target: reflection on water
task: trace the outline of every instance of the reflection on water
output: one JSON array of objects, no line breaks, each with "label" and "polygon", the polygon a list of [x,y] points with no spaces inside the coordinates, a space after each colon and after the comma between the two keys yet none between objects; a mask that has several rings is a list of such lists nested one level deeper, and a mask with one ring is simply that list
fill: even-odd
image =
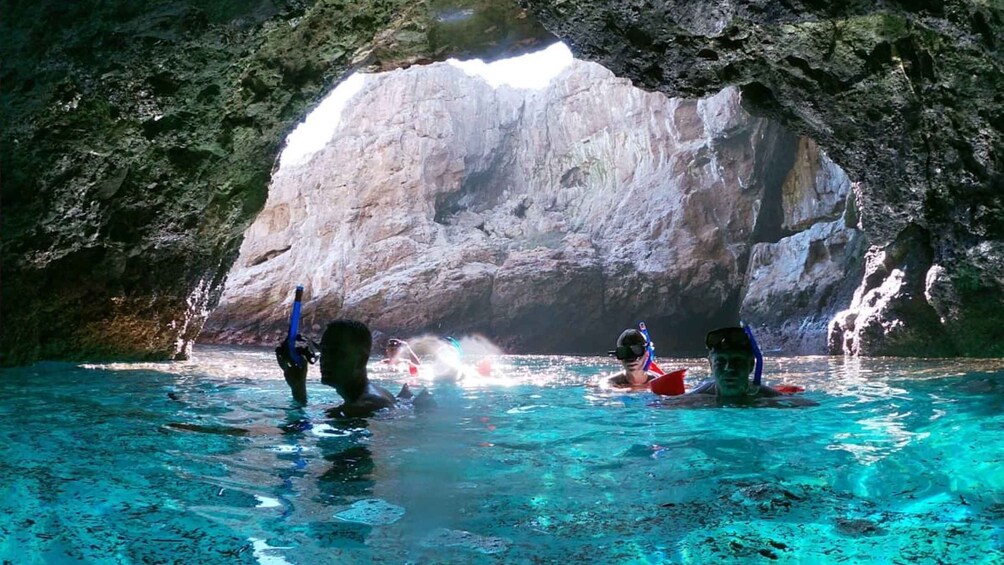
[{"label": "reflection on water", "polygon": [[[790,410],[738,408],[664,409],[650,393],[626,393],[582,386],[617,368],[608,359],[549,356],[491,356],[490,371],[471,371],[461,383],[443,382],[373,363],[373,377],[393,391],[409,378],[431,388],[439,408],[419,415],[407,408],[366,420],[329,421],[323,414],[339,398],[314,377],[307,409],[296,408],[268,350],[205,347],[189,362],[87,366],[48,363],[0,373],[0,559],[21,562],[367,563],[372,562],[704,562],[774,560],[785,562],[902,561],[1004,562],[1004,361],[863,359],[812,357],[767,360],[766,383],[802,385],[817,406]],[[662,360],[664,369],[689,367],[688,386],[708,375],[705,359]]]}]

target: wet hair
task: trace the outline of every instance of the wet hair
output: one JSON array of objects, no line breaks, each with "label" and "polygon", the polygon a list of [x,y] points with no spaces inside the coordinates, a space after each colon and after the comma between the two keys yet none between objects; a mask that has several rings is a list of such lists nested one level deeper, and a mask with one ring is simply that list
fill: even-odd
[{"label": "wet hair", "polygon": [[623,331],[618,338],[616,344],[618,346],[643,345],[647,345],[647,341],[641,332],[636,329],[630,328]]},{"label": "wet hair", "polygon": [[356,320],[338,319],[328,324],[323,334],[320,346],[322,383],[333,386],[342,397],[351,402],[365,391],[368,381],[366,375],[366,364],[370,356],[372,344],[372,333],[366,325]]},{"label": "wet hair", "polygon": [[608,355],[616,357],[619,361],[628,362],[643,356],[648,346],[648,342],[639,330],[630,328],[623,331],[618,338],[615,350],[608,352]]},{"label": "wet hair", "polygon": [[750,355],[754,354],[751,340],[743,328],[738,327],[726,327],[713,330],[707,334],[705,344],[710,353],[719,352],[742,352]]},{"label": "wet hair", "polygon": [[372,342],[372,334],[368,327],[360,321],[346,319],[339,319],[329,323],[323,334],[320,346],[321,356],[351,353],[364,353],[367,358],[371,352]]}]

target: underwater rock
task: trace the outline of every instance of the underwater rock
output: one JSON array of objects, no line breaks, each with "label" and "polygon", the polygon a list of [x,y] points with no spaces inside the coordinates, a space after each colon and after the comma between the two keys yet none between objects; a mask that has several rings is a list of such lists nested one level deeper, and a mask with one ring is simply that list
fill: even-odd
[{"label": "underwater rock", "polygon": [[769,512],[780,509],[789,509],[793,503],[804,500],[806,496],[797,494],[791,490],[778,485],[762,483],[742,487],[730,496],[729,500],[734,503],[757,508],[761,512]]},{"label": "underwater rock", "polygon": [[874,522],[866,519],[856,519],[838,518],[835,520],[837,531],[843,534],[851,536],[866,536],[882,534],[885,531]]},{"label": "underwater rock", "polygon": [[380,499],[367,499],[354,502],[349,509],[338,512],[333,516],[344,521],[360,523],[368,525],[386,525],[399,521],[405,514],[404,508],[389,503]]},{"label": "underwater rock", "polygon": [[426,547],[456,547],[475,551],[484,554],[491,555],[505,552],[513,542],[504,538],[492,536],[483,536],[466,531],[441,528],[430,534],[421,544]]}]

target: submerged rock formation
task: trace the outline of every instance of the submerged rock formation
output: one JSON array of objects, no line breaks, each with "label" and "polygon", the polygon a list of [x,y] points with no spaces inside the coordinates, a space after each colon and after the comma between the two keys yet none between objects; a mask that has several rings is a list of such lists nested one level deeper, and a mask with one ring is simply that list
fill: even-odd
[{"label": "submerged rock formation", "polygon": [[[336,315],[363,318],[378,330],[404,334],[482,332],[520,351],[602,351],[622,328],[645,318],[665,353],[700,350],[703,332],[717,324],[735,323],[753,244],[783,246],[789,241],[813,249],[811,272],[802,283],[822,297],[798,306],[821,319],[823,330],[838,305],[827,297],[843,296],[845,307],[854,288],[845,282],[845,262],[861,259],[863,248],[840,244],[860,237],[834,220],[842,216],[850,182],[811,142],[743,112],[734,88],[700,101],[676,100],[640,90],[595,64],[575,62],[543,90],[495,88],[451,65],[441,64],[372,76],[348,104],[332,141],[306,164],[278,169],[264,209],[247,234],[220,304],[205,326],[206,340],[253,342],[281,340],[287,321],[290,288],[296,281],[306,284],[305,322],[316,333]],[[779,315],[803,312],[778,306],[785,298],[770,294],[779,280],[770,270],[791,270],[791,258],[771,260],[761,252],[749,308],[768,306]],[[817,335],[808,348],[823,351],[826,335]],[[831,253],[815,253],[816,240],[826,240]]]},{"label": "submerged rock formation", "polygon": [[0,313],[0,364],[24,363],[39,358],[169,358],[185,355],[220,293],[244,231],[264,203],[273,165],[287,132],[331,85],[353,68],[381,70],[473,53],[490,58],[519,53],[554,39],[513,3],[477,0],[428,3],[405,0],[346,2],[331,0],[252,0],[247,2],[178,0],[77,2],[40,0],[27,3],[5,3],[0,21],[0,105],[5,125],[0,131],[0,168],[2,172],[2,291]]},{"label": "submerged rock formation", "polygon": [[1004,43],[1004,4],[974,0],[886,3],[738,0],[644,3],[526,0],[525,4],[581,58],[598,62],[641,86],[673,96],[701,96],[735,84],[754,114],[770,116],[815,141],[857,182],[856,198],[861,224],[872,245],[852,308],[831,325],[834,353],[1004,356]]}]

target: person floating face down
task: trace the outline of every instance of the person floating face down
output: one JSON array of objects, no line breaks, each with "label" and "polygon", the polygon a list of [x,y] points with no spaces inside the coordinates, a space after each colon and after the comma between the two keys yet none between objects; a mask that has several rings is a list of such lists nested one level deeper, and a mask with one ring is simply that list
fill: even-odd
[{"label": "person floating face down", "polygon": [[608,352],[608,354],[617,358],[622,363],[623,371],[607,379],[607,385],[612,387],[623,388],[647,387],[649,382],[658,376],[645,370],[645,366],[649,360],[650,354],[648,348],[648,342],[639,330],[630,328],[623,331],[617,339],[615,350]]},{"label": "person floating face down", "polygon": [[780,396],[779,392],[767,386],[754,384],[750,377],[756,364],[752,342],[743,327],[726,327],[711,331],[707,334],[705,342],[713,380],[700,385],[689,394],[715,395],[720,398],[729,399],[737,399]]},{"label": "person floating face down", "polygon": [[[319,348],[321,383],[333,387],[345,402],[340,406],[328,411],[330,417],[366,417],[382,409],[395,406],[398,400],[413,398],[412,394],[406,384],[396,398],[384,388],[369,382],[366,367],[372,348],[372,335],[366,324],[353,320],[340,319],[330,323],[323,334]],[[305,340],[296,347],[302,362],[296,365],[290,357],[285,339],[275,350],[278,363],[291,390],[294,400],[301,404],[307,404],[306,380],[308,369],[308,361],[312,363],[317,358]],[[432,396],[424,389],[412,402],[417,407],[429,404]]]}]

